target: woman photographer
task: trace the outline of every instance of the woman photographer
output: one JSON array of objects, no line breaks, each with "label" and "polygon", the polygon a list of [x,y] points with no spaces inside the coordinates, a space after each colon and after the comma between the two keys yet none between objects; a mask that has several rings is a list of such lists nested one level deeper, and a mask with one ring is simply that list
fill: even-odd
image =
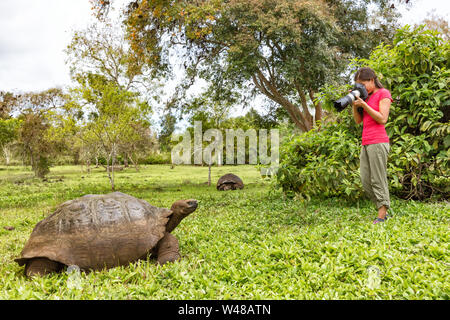
[{"label": "woman photographer", "polygon": [[[373,70],[367,67],[362,67],[356,73],[354,79],[356,83],[364,84],[369,96],[365,101],[358,97],[353,104],[353,116],[357,124],[363,122],[362,142],[362,146],[360,158],[360,172],[362,184],[365,191],[375,204],[378,211],[378,217],[372,222],[375,224],[386,220],[387,211],[390,206],[390,201],[387,177],[387,160],[390,147],[389,143],[389,139],[384,126],[387,122],[392,99],[389,90],[384,88]],[[363,109],[362,114],[358,113],[358,107]]]}]

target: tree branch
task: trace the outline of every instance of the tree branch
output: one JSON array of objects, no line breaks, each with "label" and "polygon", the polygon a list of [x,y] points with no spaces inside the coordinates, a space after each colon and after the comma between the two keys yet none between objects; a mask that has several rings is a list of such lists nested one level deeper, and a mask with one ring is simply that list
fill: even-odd
[{"label": "tree branch", "polygon": [[[305,123],[305,119],[298,107],[293,104],[282,95],[279,92],[275,86],[267,80],[263,73],[258,69],[256,75],[252,75],[253,81],[258,88],[267,96],[272,100],[276,102],[285,108],[288,112],[291,118],[298,127],[305,132],[308,131],[308,127]],[[259,79],[259,82],[256,80]]]}]

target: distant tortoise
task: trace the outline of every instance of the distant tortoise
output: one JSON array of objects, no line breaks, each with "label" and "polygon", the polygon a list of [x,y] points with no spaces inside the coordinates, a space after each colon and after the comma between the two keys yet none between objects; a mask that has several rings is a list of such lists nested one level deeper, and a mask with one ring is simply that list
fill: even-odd
[{"label": "distant tortoise", "polygon": [[21,253],[21,257],[15,260],[20,266],[25,265],[25,272],[27,276],[42,275],[52,272],[60,272],[65,266],[76,265],[82,270],[98,270],[127,264],[138,259],[145,259],[149,253],[156,256],[158,263],[162,264],[180,259],[178,240],[170,232],[187,216],[197,209],[197,201],[193,199],[175,201],[170,209],[154,207],[145,201],[120,192],[116,192],[105,195],[88,195],[62,203],[55,212],[37,224],[24,248]]},{"label": "distant tortoise", "polygon": [[217,190],[223,191],[230,190],[243,189],[244,187],[243,181],[237,176],[231,173],[227,173],[229,174],[226,174],[221,177],[220,178],[217,183]]}]

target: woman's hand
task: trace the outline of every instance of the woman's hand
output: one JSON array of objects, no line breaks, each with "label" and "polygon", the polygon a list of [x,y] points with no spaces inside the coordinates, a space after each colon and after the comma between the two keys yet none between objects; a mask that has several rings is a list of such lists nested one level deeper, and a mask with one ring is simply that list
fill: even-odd
[{"label": "woman's hand", "polygon": [[356,99],[353,103],[354,106],[357,107],[363,107],[363,108],[367,106],[368,106],[366,102],[361,99],[360,97],[356,97]]}]

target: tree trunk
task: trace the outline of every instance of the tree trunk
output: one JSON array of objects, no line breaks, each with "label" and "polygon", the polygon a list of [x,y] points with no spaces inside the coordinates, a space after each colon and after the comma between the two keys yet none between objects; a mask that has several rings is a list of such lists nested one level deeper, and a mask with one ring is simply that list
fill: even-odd
[{"label": "tree trunk", "polygon": [[135,168],[137,173],[138,171],[139,173],[139,167],[137,161],[136,162],[132,159],[131,155],[127,156],[129,157],[129,159]]},{"label": "tree trunk", "polygon": [[[108,155],[107,160],[107,169],[108,177],[110,181],[112,190],[113,192],[115,191],[114,178],[114,168],[113,151]],[[110,167],[110,163],[111,161],[112,165]]]},{"label": "tree trunk", "polygon": [[80,158],[80,154],[79,151],[75,151],[72,156],[73,157],[73,161],[74,165],[78,165],[79,163]]},{"label": "tree trunk", "polygon": [[317,122],[322,120],[323,116],[323,112],[322,105],[319,101],[315,102],[314,101],[315,99],[314,92],[315,91],[309,90],[309,94],[311,101],[313,101],[315,108],[315,113],[314,120],[317,125]]},{"label": "tree trunk", "polygon": [[112,191],[115,191],[114,171],[115,161],[116,160],[115,157],[115,147],[113,143],[112,152],[112,156],[111,154],[112,160],[111,172],[112,180]]},{"label": "tree trunk", "polygon": [[208,168],[208,186],[211,186],[211,163],[210,161]]},{"label": "tree trunk", "polygon": [[[306,132],[312,129],[316,122],[322,119],[322,107],[320,102],[314,102],[314,92],[311,90],[307,90],[298,83],[295,83],[295,87],[300,97],[301,104],[301,108],[291,102],[285,97],[283,96],[275,85],[273,79],[267,79],[260,69],[257,72],[252,76],[253,82],[260,92],[267,96],[267,97],[283,107],[288,112],[289,116],[293,122],[301,131]],[[309,112],[306,96],[306,92],[309,96],[315,109],[315,114],[314,116]]]},{"label": "tree trunk", "polygon": [[8,145],[9,144],[7,144],[3,146],[3,151],[5,159],[6,165],[7,167],[10,163],[11,158],[12,154],[11,156],[11,151]]},{"label": "tree trunk", "polygon": [[90,173],[91,172],[90,165],[90,160],[88,160],[90,159],[86,160],[87,173]]}]

